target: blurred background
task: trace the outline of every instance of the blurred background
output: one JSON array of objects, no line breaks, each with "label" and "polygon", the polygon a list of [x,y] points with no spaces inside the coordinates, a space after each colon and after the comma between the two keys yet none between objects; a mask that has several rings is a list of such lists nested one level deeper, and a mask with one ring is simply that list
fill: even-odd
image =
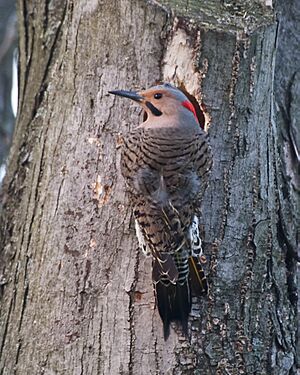
[{"label": "blurred background", "polygon": [[11,142],[17,109],[17,67],[17,25],[16,4],[16,0],[0,0],[0,185],[5,173],[5,165]]}]

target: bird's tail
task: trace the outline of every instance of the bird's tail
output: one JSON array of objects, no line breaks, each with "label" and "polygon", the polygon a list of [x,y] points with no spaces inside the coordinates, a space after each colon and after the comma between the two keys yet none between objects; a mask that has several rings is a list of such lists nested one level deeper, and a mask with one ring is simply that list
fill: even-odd
[{"label": "bird's tail", "polygon": [[191,289],[194,296],[200,296],[208,293],[208,284],[200,259],[200,257],[194,256],[190,256],[189,259],[189,273],[191,284]]},{"label": "bird's tail", "polygon": [[187,280],[182,284],[178,283],[174,284],[170,283],[165,283],[161,281],[155,284],[154,283],[157,302],[158,310],[163,323],[164,339],[167,340],[169,336],[170,332],[170,323],[173,321],[179,323],[182,328],[183,333],[187,336],[188,330],[188,317],[191,310],[191,298],[189,281]]},{"label": "bird's tail", "polygon": [[[156,258],[153,265],[153,273],[152,273],[158,310],[163,323],[164,339],[167,340],[170,333],[170,323],[174,321],[180,325],[184,334],[187,335],[188,331],[188,318],[191,311],[192,299],[192,294],[196,296],[200,296],[208,293],[208,285],[199,257],[190,256],[188,261],[189,271],[189,276],[181,279],[181,280],[173,276],[173,283],[165,276],[171,274],[170,270],[173,269],[168,261],[163,262],[164,268],[163,272],[157,272],[158,267],[161,267],[161,258],[160,260]],[[166,272],[168,268],[170,272]]]}]

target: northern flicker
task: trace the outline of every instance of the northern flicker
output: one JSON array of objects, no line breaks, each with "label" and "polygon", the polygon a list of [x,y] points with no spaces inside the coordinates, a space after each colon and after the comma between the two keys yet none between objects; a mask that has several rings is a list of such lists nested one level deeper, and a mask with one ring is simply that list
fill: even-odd
[{"label": "northern flicker", "polygon": [[152,276],[159,313],[163,323],[165,341],[170,334],[170,323],[174,321],[180,324],[184,333],[187,334],[188,317],[191,310],[191,294],[199,295],[207,291],[207,282],[199,259],[202,254],[201,240],[199,234],[197,211],[208,182],[208,177],[212,164],[212,156],[205,131],[200,126],[194,107],[181,90],[167,83],[139,92],[119,90],[109,93],[129,98],[137,102],[146,112],[146,120],[124,137],[124,144],[121,161],[121,171],[127,185],[133,204],[136,231],[140,247],[146,255],[152,255]]}]

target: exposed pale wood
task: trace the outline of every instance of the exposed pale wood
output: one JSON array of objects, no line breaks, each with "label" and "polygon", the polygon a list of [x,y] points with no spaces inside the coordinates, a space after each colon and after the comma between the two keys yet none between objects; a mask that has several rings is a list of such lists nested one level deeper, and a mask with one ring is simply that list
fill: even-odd
[{"label": "exposed pale wood", "polygon": [[[286,283],[286,261],[278,231],[278,200],[276,124],[272,123],[272,97],[276,26],[272,24],[272,13],[261,7],[249,33],[239,21],[233,25],[206,14],[185,18],[179,1],[173,12],[155,2],[141,1],[99,2],[95,0],[45,2],[19,1],[21,48],[20,109],[8,173],[4,188],[4,210],[1,220],[1,261],[2,285],[0,347],[0,374],[22,374],[288,374],[295,361],[295,313]],[[119,168],[121,134],[140,121],[139,109],[107,94],[107,90],[150,86],[160,78],[183,84],[203,102],[211,119],[209,131],[214,152],[214,167],[203,207],[202,225],[210,286],[210,296],[194,302],[190,324],[191,336],[190,342],[173,330],[167,343],[163,340],[161,323],[155,307],[151,281],[151,262],[138,252],[130,210]]]}]

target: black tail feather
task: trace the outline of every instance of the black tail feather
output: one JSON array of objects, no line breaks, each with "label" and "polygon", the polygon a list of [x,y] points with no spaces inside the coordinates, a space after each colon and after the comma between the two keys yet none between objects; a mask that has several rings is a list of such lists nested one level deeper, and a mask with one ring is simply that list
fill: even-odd
[{"label": "black tail feather", "polygon": [[191,302],[190,287],[188,281],[182,285],[178,283],[175,284],[169,283],[166,285],[161,281],[155,284],[156,297],[158,309],[160,316],[163,322],[164,332],[164,339],[167,340],[169,336],[170,332],[170,323],[173,321],[177,322],[181,325],[183,333],[187,336],[188,330],[188,317],[191,310]]}]

